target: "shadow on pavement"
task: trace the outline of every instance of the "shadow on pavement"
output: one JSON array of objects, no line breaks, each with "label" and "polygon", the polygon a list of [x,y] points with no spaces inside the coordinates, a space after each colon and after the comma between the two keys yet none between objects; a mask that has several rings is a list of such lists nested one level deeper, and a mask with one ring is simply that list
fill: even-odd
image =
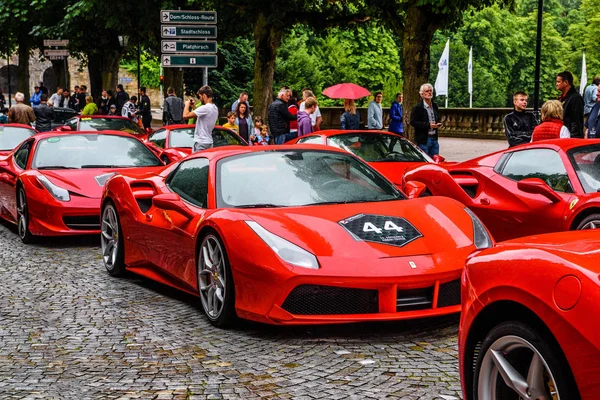
[{"label": "shadow on pavement", "polygon": [[[30,246],[49,248],[64,247],[100,247],[100,234],[96,235],[83,235],[43,237],[38,237],[36,242]],[[0,225],[4,226],[8,230],[14,234],[14,239],[20,243],[17,231],[17,226],[4,220],[0,220]]]}]

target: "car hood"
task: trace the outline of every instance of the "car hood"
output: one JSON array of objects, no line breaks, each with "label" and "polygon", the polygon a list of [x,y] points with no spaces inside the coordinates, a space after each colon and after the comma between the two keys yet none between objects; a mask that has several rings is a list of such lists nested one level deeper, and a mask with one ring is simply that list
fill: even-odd
[{"label": "car hood", "polygon": [[402,185],[402,178],[404,174],[405,170],[423,165],[430,164],[425,162],[368,162],[368,164],[379,172],[383,175],[389,180],[396,185]]},{"label": "car hood", "polygon": [[[378,258],[399,257],[411,255],[429,255],[462,249],[474,249],[472,241],[473,235],[472,221],[461,204],[449,198],[437,197],[420,199],[365,203],[245,210],[245,214],[269,231],[313,253],[318,257],[328,257],[335,256],[348,259],[365,258],[369,259]],[[414,235],[408,225],[402,225],[403,219],[413,226],[420,235]],[[392,221],[394,225],[388,230],[384,229],[386,221]],[[374,228],[381,230],[384,235],[375,235]],[[387,242],[389,238],[398,239],[397,244]],[[397,231],[395,227],[403,227],[403,232]],[[369,232],[363,232],[365,226]]]},{"label": "car hood", "polygon": [[58,186],[68,190],[70,192],[84,197],[100,199],[102,196],[104,184],[108,178],[117,173],[125,172],[128,174],[141,174],[146,173],[157,168],[164,168],[163,165],[158,167],[121,168],[96,168],[84,169],[62,170],[49,170],[37,171],[41,174],[45,176],[53,183]]}]

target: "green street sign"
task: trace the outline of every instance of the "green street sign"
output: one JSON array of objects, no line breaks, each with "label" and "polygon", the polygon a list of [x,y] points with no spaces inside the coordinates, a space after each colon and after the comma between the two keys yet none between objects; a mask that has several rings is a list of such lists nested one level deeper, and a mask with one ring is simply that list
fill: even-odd
[{"label": "green street sign", "polygon": [[163,40],[161,43],[161,49],[162,53],[217,53],[217,41],[169,41]]},{"label": "green street sign", "polygon": [[217,27],[209,25],[201,25],[173,26],[161,25],[161,37],[170,39],[183,38],[217,38]]},{"label": "green street sign", "polygon": [[217,66],[217,55],[195,54],[182,54],[164,55],[161,56],[162,66],[167,67],[201,68],[213,68]]},{"label": "green street sign", "polygon": [[161,10],[161,23],[166,24],[217,24],[217,13],[214,11],[197,11],[175,10]]}]

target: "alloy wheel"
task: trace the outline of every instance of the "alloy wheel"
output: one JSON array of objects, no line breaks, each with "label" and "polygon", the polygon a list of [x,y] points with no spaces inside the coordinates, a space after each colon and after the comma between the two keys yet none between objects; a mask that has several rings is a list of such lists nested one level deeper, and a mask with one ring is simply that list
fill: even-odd
[{"label": "alloy wheel", "polygon": [[204,239],[201,246],[198,264],[198,282],[200,298],[205,312],[209,319],[214,320],[218,319],[224,310],[226,296],[227,276],[224,254],[220,241],[213,235],[207,235]]},{"label": "alloy wheel", "polygon": [[17,209],[18,227],[18,234],[21,239],[23,239],[27,236],[28,222],[27,209],[26,198],[24,190],[20,188],[18,195]]},{"label": "alloy wheel", "polygon": [[101,236],[101,249],[105,266],[109,271],[113,269],[117,261],[119,246],[119,226],[118,224],[115,210],[112,205],[107,205],[104,210],[102,215]]},{"label": "alloy wheel", "polygon": [[580,228],[582,229],[580,230],[591,229],[595,229],[600,228],[600,220],[597,220],[595,219],[588,222]]},{"label": "alloy wheel", "polygon": [[481,363],[478,382],[478,400],[501,400],[509,398],[519,399],[552,400],[560,400],[560,395],[557,390],[556,381],[546,361],[537,349],[526,340],[518,336],[502,336],[488,348]]}]

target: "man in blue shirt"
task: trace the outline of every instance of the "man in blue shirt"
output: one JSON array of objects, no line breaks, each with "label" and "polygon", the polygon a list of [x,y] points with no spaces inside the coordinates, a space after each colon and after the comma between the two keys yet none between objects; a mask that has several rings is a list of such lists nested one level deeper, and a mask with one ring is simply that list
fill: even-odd
[{"label": "man in blue shirt", "polygon": [[404,136],[403,121],[403,107],[402,103],[403,99],[403,93],[396,93],[395,99],[392,103],[390,110],[390,120],[389,131],[399,135]]},{"label": "man in blue shirt", "polygon": [[381,102],[383,97],[382,92],[376,92],[374,100],[371,101],[368,106],[368,123],[367,127],[370,129],[381,130],[383,127],[382,113],[382,109]]}]

